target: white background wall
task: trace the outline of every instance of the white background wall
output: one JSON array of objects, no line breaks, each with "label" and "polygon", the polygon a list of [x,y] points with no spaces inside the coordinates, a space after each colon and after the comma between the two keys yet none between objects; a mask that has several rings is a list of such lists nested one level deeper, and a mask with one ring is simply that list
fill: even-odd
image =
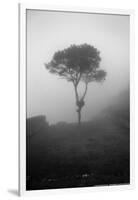
[{"label": "white background wall", "polygon": [[[13,200],[19,198],[16,194],[17,194],[18,182],[18,5],[18,1],[14,0],[2,0],[0,6],[0,200]],[[132,199],[134,200],[138,198],[138,171],[137,173],[138,165],[138,158],[137,154],[138,150],[138,138],[137,134],[138,128],[137,124],[138,110],[138,106],[136,103],[135,108],[135,117],[136,121],[135,126],[135,156],[136,160],[135,165],[135,169],[136,186],[134,190],[121,191],[107,192],[109,191],[101,192],[88,192],[82,193],[77,192],[73,193],[71,191],[66,194],[62,192],[55,195],[51,193],[46,196],[38,197],[28,197],[31,199],[44,199],[46,198],[52,200],[64,199],[68,200],[76,198],[80,200],[85,199],[85,200],[90,199],[97,200],[106,199],[106,200],[110,199],[114,200],[118,199],[123,199],[128,200]],[[51,3],[71,5],[90,6],[97,8],[106,8],[129,9],[135,9],[135,36],[136,34],[135,43],[135,61],[135,102],[138,102],[138,90],[137,86],[138,82],[138,68],[137,70],[138,62],[137,56],[138,48],[138,41],[137,37],[138,33],[138,11],[137,0],[68,0],[70,1],[62,0],[41,0],[37,1],[34,0],[25,2],[29,3],[35,2],[41,4]],[[26,199],[22,197],[21,199]],[[22,2],[26,1],[19,1]]]}]

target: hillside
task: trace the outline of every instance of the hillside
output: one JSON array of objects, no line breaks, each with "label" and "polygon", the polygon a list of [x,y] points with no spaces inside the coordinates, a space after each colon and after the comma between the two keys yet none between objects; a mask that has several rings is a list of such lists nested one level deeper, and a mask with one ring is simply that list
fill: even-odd
[{"label": "hillside", "polygon": [[98,117],[92,121],[82,123],[81,127],[78,127],[77,123],[67,124],[69,123],[62,122],[49,126],[44,117],[40,116],[27,120],[27,135],[31,135],[27,139],[27,190],[60,188],[71,187],[81,187],[101,185],[124,184],[129,184],[129,106],[128,99],[125,97],[126,93],[125,93],[115,99],[115,103],[107,109]]}]

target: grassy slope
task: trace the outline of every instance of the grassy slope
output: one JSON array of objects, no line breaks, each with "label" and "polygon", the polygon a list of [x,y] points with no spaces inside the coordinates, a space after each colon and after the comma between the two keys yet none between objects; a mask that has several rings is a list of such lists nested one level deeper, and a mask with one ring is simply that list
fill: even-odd
[{"label": "grassy slope", "polygon": [[27,189],[41,189],[52,188],[71,187],[86,186],[103,185],[116,184],[129,183],[129,130],[116,125],[111,120],[103,119],[96,121],[84,123],[78,128],[77,124],[73,124],[57,125],[49,127],[47,130],[43,130],[37,135],[30,139],[29,146],[29,159],[28,163],[31,168],[30,169],[28,174],[30,177],[27,183]]}]

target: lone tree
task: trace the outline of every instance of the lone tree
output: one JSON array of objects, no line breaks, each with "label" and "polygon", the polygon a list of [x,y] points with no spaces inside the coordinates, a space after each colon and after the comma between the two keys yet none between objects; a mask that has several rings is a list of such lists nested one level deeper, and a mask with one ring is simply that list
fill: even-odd
[{"label": "lone tree", "polygon": [[[61,51],[57,51],[54,55],[50,63],[46,64],[45,65],[46,69],[48,69],[50,73],[56,74],[65,79],[68,81],[72,82],[74,87],[75,93],[76,102],[78,117],[78,123],[80,126],[81,122],[81,113],[82,109],[85,104],[84,100],[88,89],[88,84],[91,82],[95,81],[99,82],[104,81],[106,76],[106,72],[103,70],[99,70],[99,65],[101,60],[100,53],[96,48],[90,45],[86,44],[81,44],[83,45],[72,45],[68,48]],[[78,88],[80,81],[84,82],[85,86],[84,93],[80,97],[78,93]]]}]

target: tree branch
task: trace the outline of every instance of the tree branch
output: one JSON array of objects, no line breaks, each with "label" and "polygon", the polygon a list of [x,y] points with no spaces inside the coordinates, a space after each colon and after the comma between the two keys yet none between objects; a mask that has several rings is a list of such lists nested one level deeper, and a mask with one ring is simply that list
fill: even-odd
[{"label": "tree branch", "polygon": [[68,74],[69,73],[72,80],[73,84],[75,84],[76,79],[72,74],[70,70],[70,67],[68,70]]},{"label": "tree branch", "polygon": [[77,103],[79,101],[78,90],[77,92],[77,87],[74,83],[75,92],[76,100]]},{"label": "tree branch", "polygon": [[81,99],[81,101],[84,100],[85,97],[87,92],[88,87],[88,83],[85,83],[85,90],[83,95]]},{"label": "tree branch", "polygon": [[80,72],[79,74],[76,81],[76,87],[78,85],[81,78],[81,74],[82,75]]}]

